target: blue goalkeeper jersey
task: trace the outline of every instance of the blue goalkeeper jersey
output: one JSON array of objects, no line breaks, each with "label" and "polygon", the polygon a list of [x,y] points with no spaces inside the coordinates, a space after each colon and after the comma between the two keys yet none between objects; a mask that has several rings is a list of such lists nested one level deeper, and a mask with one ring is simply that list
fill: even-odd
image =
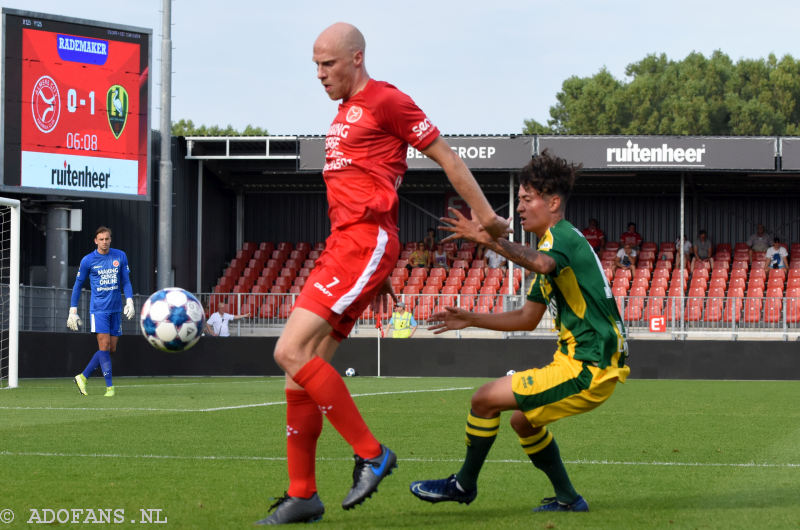
[{"label": "blue goalkeeper jersey", "polygon": [[122,300],[119,291],[123,291],[126,297],[132,298],[133,294],[129,276],[129,268],[126,254],[121,250],[110,248],[108,254],[101,254],[96,250],[84,257],[81,261],[71,297],[71,307],[77,307],[83,285],[88,277],[91,291],[90,306],[90,313],[122,312]]}]

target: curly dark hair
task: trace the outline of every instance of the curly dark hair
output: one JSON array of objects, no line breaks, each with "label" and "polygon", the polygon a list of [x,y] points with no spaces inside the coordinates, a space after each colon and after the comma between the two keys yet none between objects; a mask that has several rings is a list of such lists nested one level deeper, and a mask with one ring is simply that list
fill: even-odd
[{"label": "curly dark hair", "polygon": [[576,172],[583,166],[570,163],[563,159],[550,154],[547,148],[540,155],[535,157],[520,171],[519,182],[524,188],[536,190],[540,195],[550,195],[554,194],[560,196],[564,202],[569,198],[574,185]]}]

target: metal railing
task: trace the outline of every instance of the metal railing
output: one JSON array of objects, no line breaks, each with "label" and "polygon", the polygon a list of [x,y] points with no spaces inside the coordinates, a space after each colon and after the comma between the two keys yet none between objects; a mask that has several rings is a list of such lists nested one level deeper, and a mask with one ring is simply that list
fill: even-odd
[{"label": "metal railing", "polygon": [[[617,303],[630,337],[699,339],[706,338],[784,340],[800,339],[800,297],[646,297],[626,296],[617,298]],[[229,325],[233,336],[259,336],[280,334],[296,298],[297,293],[198,293],[198,297],[210,315],[220,303],[226,303],[230,313],[250,315]],[[72,289],[21,286],[20,291],[20,331],[66,332],[66,322]],[[484,312],[499,312],[517,309],[525,303],[523,295],[445,295],[414,294],[398,295],[412,311],[419,326],[417,336],[430,336],[425,330],[432,314],[448,305]],[[376,315],[367,309],[358,321],[352,332],[354,336],[390,336],[388,322],[392,314]],[[488,334],[495,337],[524,336],[554,337],[556,333],[552,316],[548,310],[536,330],[528,332]],[[78,310],[85,324],[88,320],[89,292],[83,292]],[[130,321],[123,319],[123,334],[134,334],[140,332],[137,318]],[[470,329],[456,334],[450,333],[443,336],[457,337],[474,335],[477,331]],[[134,295],[137,311],[146,299],[146,295]],[[80,332],[89,332],[84,324]]]}]

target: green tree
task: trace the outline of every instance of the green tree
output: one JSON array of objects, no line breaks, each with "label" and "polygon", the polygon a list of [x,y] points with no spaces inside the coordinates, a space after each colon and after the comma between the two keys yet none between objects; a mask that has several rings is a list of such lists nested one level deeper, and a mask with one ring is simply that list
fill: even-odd
[{"label": "green tree", "polygon": [[183,119],[172,123],[172,136],[266,136],[270,133],[265,129],[248,124],[243,131],[239,131],[233,128],[230,124],[223,128],[216,125],[212,126],[200,125],[199,127],[194,124],[192,120]]},{"label": "green tree", "polygon": [[533,120],[524,120],[523,132],[529,134],[626,134],[703,135],[795,135],[800,133],[800,62],[788,54],[779,61],[773,54],[766,59],[742,59],[735,63],[722,51],[716,51],[708,58],[694,51],[681,61],[670,61],[665,54],[650,55],[626,68],[627,82],[617,80],[604,68],[590,78],[569,77],[556,97],[557,103],[550,108],[550,118],[545,126]]}]

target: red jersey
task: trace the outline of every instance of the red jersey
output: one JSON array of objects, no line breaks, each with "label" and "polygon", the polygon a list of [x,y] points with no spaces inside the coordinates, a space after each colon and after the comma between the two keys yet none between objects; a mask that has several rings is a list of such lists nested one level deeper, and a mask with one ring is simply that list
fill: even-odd
[{"label": "red jersey", "polygon": [[605,238],[604,233],[598,228],[588,227],[582,231],[584,236],[589,243],[592,248],[596,250],[598,249]]},{"label": "red jersey", "polygon": [[326,136],[326,162],[322,172],[327,188],[327,196],[332,230],[363,222],[378,224],[391,234],[397,233],[399,199],[396,192],[407,169],[407,149],[409,144],[420,151],[426,148],[439,136],[439,131],[410,97],[388,83],[370,79],[364,89],[340,104],[338,112]]},{"label": "red jersey", "polygon": [[626,244],[631,244],[632,247],[637,248],[640,246],[643,238],[638,232],[633,232],[625,231],[620,237],[620,242],[623,247]]}]

